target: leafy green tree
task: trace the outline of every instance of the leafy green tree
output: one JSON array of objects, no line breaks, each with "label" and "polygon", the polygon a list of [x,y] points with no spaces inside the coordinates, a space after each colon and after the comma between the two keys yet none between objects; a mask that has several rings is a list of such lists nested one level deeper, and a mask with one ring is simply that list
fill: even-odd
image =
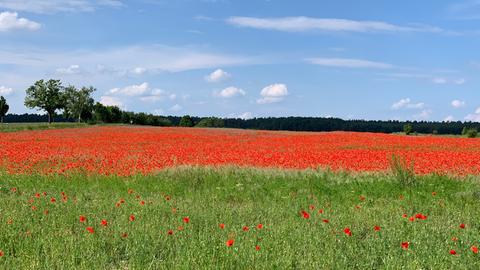
[{"label": "leafy green tree", "polygon": [[64,107],[63,100],[64,102],[62,92],[63,88],[60,80],[50,80],[46,81],[42,80],[38,80],[35,84],[31,86],[26,90],[25,105],[28,108],[34,109],[35,108],[46,111],[48,115],[48,121],[49,125],[53,120],[53,117],[56,111]]},{"label": "leafy green tree", "polygon": [[403,128],[403,130],[406,135],[410,135],[413,131],[413,128],[411,124],[405,124]]},{"label": "leafy green tree", "polygon": [[207,117],[209,118],[204,118],[195,126],[198,127],[208,127],[221,128],[225,126],[224,120],[219,118],[213,117]]},{"label": "leafy green tree", "polygon": [[7,104],[6,99],[2,96],[0,96],[0,123],[3,123],[4,119],[4,117],[8,111],[9,109],[9,105]]},{"label": "leafy green tree", "polygon": [[83,87],[79,90],[74,86],[70,86],[64,89],[63,99],[65,114],[66,117],[76,118],[80,123],[83,116],[88,114],[92,112],[94,105],[94,99],[90,96],[96,89],[92,87]]},{"label": "leafy green tree", "polygon": [[180,119],[179,126],[182,127],[193,127],[194,125],[194,123],[191,117],[192,116],[186,115],[184,116]]}]

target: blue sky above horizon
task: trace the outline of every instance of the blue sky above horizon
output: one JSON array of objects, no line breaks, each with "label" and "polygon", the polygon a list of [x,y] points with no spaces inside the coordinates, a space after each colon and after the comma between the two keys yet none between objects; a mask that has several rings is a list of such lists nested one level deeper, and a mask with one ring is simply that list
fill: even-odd
[{"label": "blue sky above horizon", "polygon": [[480,51],[480,0],[446,1],[395,1],[373,0],[366,1],[280,0],[55,0],[0,0],[0,94],[6,97],[13,113],[35,112],[24,107],[25,89],[38,79],[60,78],[66,85],[96,86],[95,99],[107,105],[117,105],[127,110],[165,115],[185,115],[232,117],[295,116],[330,116],[349,119],[440,120],[480,121]]}]

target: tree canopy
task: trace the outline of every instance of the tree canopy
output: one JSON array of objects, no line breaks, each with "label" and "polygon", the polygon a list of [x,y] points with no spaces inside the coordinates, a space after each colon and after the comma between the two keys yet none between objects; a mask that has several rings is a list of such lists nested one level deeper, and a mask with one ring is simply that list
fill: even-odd
[{"label": "tree canopy", "polygon": [[46,81],[40,80],[36,82],[26,90],[25,105],[27,108],[44,110],[48,115],[48,122],[51,123],[56,110],[63,108],[64,106],[62,98],[62,92],[63,88],[60,80],[50,80]]},{"label": "tree canopy", "polygon": [[6,99],[2,96],[0,96],[0,123],[3,123],[4,119],[4,117],[8,111],[9,109],[9,105],[7,104]]}]

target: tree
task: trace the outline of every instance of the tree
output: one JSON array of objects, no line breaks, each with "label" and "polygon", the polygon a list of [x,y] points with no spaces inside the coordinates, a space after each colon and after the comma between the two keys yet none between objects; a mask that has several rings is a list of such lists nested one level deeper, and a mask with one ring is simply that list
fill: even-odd
[{"label": "tree", "polygon": [[4,117],[5,116],[9,109],[9,105],[7,104],[6,99],[2,96],[0,96],[0,123],[3,123]]},{"label": "tree", "polygon": [[52,79],[45,82],[44,80],[40,80],[36,82],[26,90],[25,105],[28,108],[34,109],[35,108],[43,110],[47,112],[48,116],[48,121],[49,125],[53,120],[53,117],[56,111],[64,107],[62,93],[63,88],[60,80],[52,80]]},{"label": "tree", "polygon": [[194,123],[192,119],[189,115],[186,115],[182,117],[179,123],[179,126],[182,127],[193,127],[194,125]]},{"label": "tree", "polygon": [[70,86],[64,89],[63,99],[65,114],[66,117],[76,118],[80,123],[82,119],[82,116],[92,112],[94,105],[94,100],[91,95],[96,89],[92,87],[86,88],[88,87],[83,87],[79,90],[74,87],[76,86]]},{"label": "tree", "polygon": [[413,128],[411,124],[405,124],[403,128],[403,130],[406,135],[410,135],[413,131]]},{"label": "tree", "polygon": [[219,128],[223,128],[225,125],[224,120],[219,118],[213,117],[207,117],[209,118],[204,118],[195,126],[198,127],[206,127]]}]

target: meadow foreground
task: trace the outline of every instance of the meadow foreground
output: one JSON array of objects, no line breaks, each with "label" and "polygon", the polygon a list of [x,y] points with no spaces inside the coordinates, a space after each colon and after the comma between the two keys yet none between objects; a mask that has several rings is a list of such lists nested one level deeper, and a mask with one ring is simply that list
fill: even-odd
[{"label": "meadow foreground", "polygon": [[272,268],[321,269],[373,268],[440,269],[478,269],[480,265],[478,250],[480,229],[478,225],[480,184],[476,178],[459,180],[441,176],[418,176],[408,183],[397,177],[386,175],[333,173],[318,171],[291,171],[244,169],[230,167],[221,169],[201,168],[180,168],[163,171],[156,175],[123,177],[74,175],[68,176],[14,175],[4,174],[0,175],[0,251],[0,269],[72,269],[202,269],[207,268],[260,269]]}]

